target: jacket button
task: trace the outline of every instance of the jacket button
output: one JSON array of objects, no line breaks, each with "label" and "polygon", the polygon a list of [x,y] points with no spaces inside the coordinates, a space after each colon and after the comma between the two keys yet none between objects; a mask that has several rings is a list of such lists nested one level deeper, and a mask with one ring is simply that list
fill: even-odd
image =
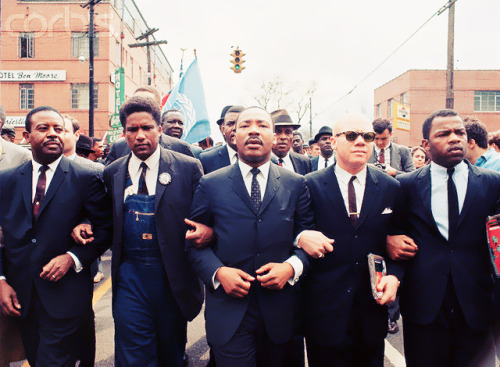
[{"label": "jacket button", "polygon": [[32,239],[31,241],[32,243],[36,243],[38,241],[36,239]]}]

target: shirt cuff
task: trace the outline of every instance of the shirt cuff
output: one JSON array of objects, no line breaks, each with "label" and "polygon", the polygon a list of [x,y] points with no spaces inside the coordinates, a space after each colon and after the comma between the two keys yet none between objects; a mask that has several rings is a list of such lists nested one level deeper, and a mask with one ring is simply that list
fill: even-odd
[{"label": "shirt cuff", "polygon": [[0,276],[0,280],[6,280],[6,277],[4,276]]},{"label": "shirt cuff", "polygon": [[67,254],[69,254],[72,258],[74,262],[74,267],[73,267],[76,273],[79,273],[83,268],[82,264],[81,263],[77,257],[71,252],[68,251]]},{"label": "shirt cuff", "polygon": [[220,285],[220,282],[217,280],[216,275],[218,271],[221,268],[219,267],[214,273],[212,277],[212,285],[215,291]]},{"label": "shirt cuff", "polygon": [[299,279],[303,272],[303,264],[299,257],[295,255],[294,255],[285,261],[285,262],[289,263],[292,267],[294,271],[294,275],[288,280],[288,283],[292,286],[297,283]]},{"label": "shirt cuff", "polygon": [[296,237],[293,243],[293,246],[299,248],[298,243],[300,239],[300,238],[305,231],[309,231],[308,230],[304,230],[300,232]]}]

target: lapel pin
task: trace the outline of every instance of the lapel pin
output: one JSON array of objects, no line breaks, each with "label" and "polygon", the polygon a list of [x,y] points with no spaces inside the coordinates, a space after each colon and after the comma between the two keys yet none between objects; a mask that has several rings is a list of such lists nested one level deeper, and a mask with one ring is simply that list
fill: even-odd
[{"label": "lapel pin", "polygon": [[168,185],[171,181],[171,175],[168,173],[165,172],[160,174],[159,179],[160,184],[164,185]]}]

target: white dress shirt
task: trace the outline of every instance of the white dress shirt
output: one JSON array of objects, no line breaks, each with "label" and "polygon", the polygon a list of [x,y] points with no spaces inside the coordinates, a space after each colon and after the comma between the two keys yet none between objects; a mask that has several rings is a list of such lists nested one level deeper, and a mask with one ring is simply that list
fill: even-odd
[{"label": "white dress shirt", "polygon": [[227,144],[226,145],[231,165],[236,163],[238,160],[237,155],[237,151],[236,151],[233,149]]},{"label": "white dress shirt", "polygon": [[[318,157],[318,170],[325,168],[325,158],[320,154]],[[333,153],[332,156],[328,158],[327,167],[329,167],[334,164],[335,159]]]},{"label": "white dress shirt", "polygon": [[[282,165],[282,167],[292,172],[295,172],[293,164],[291,160],[290,155],[288,152],[285,157],[281,158],[283,160]],[[279,156],[278,159],[280,159]]]},{"label": "white dress shirt", "polygon": [[[390,166],[391,160],[391,156],[390,151],[391,153],[390,145],[391,147],[391,142],[389,142],[389,143],[384,149],[384,158],[385,162],[383,164]],[[379,162],[379,158],[381,149],[379,149],[375,144],[375,151],[376,155],[375,159],[377,163]]]},{"label": "white dress shirt", "polygon": [[[448,190],[447,185],[448,177],[447,168],[439,165],[432,161],[430,166],[431,182],[431,208],[434,219],[440,232],[447,241],[449,237],[448,204]],[[468,165],[463,161],[454,167],[455,169],[452,177],[456,187],[458,197],[459,213],[461,213],[466,195],[468,180]]]},{"label": "white dress shirt", "polygon": [[128,166],[128,171],[130,178],[132,182],[132,185],[125,189],[124,196],[124,200],[130,195],[137,194],[138,190],[140,177],[142,172],[141,163],[143,162],[147,165],[146,176],[146,184],[148,191],[148,195],[155,195],[156,189],[156,185],[158,178],[159,165],[160,157],[160,150],[157,146],[157,149],[144,162],[132,153]]},{"label": "white dress shirt", "polygon": [[366,184],[367,170],[366,166],[359,172],[355,175],[349,173],[343,169],[337,164],[335,167],[335,173],[344,202],[348,214],[349,212],[348,189],[349,182],[352,176],[357,176],[353,183],[356,196],[356,207],[359,219],[359,213],[361,213],[361,209],[365,190]]}]

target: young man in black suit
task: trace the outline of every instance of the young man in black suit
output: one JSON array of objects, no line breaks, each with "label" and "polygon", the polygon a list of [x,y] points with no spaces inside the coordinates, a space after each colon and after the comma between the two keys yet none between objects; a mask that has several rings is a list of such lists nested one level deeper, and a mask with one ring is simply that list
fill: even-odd
[{"label": "young man in black suit", "polygon": [[[0,224],[5,236],[4,248],[0,249],[0,307],[3,314],[16,317],[21,333],[27,357],[31,366],[69,366],[75,364],[78,346],[78,331],[91,309],[92,283],[89,265],[105,251],[111,238],[111,209],[103,183],[94,170],[74,163],[63,156],[64,121],[61,115],[51,107],[43,106],[30,111],[26,118],[26,126],[34,159],[15,168],[0,173]],[[94,241],[89,246],[78,246],[70,238],[72,228],[85,218],[91,220],[94,225]]]},{"label": "young man in black suit", "polygon": [[492,345],[491,323],[492,319],[492,290],[493,282],[485,230],[486,217],[495,212],[500,195],[500,174],[473,166],[464,159],[467,147],[467,135],[463,120],[457,112],[452,110],[440,110],[429,115],[423,125],[423,146],[433,161],[430,165],[408,174],[397,176],[403,190],[393,215],[397,220],[392,235],[388,240],[388,251],[393,259],[401,260],[405,270],[401,291],[400,302],[403,318],[406,366],[493,366],[494,360],[480,361]]},{"label": "young man in black suit", "polygon": [[[385,244],[399,183],[378,169],[366,165],[372,150],[372,143],[375,135],[367,117],[361,114],[349,114],[341,117],[334,123],[332,143],[336,153],[336,164],[305,176],[310,190],[317,231],[305,231],[299,236],[298,245],[315,258],[302,284],[303,295],[302,326],[306,341],[309,365],[313,367],[344,366],[355,367],[382,367],[384,363],[384,341],[387,331],[387,305],[395,300],[401,270],[386,255]],[[374,299],[371,288],[367,256],[370,252],[387,258],[388,275],[381,278],[378,289],[382,294],[380,298]]]}]

